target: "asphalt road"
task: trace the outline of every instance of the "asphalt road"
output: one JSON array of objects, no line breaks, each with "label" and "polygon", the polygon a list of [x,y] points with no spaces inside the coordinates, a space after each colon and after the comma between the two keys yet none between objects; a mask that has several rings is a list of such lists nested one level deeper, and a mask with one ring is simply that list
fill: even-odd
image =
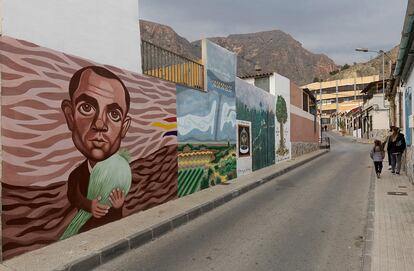
[{"label": "asphalt road", "polygon": [[335,271],[348,270],[360,270],[362,250],[362,244],[359,239],[363,234],[366,218],[367,202],[371,172],[371,162],[369,158],[370,146],[353,143],[349,139],[331,134],[331,152],[232,201],[146,245],[130,252],[96,269],[99,270],[247,270],[302,270],[306,271],[319,270]]}]

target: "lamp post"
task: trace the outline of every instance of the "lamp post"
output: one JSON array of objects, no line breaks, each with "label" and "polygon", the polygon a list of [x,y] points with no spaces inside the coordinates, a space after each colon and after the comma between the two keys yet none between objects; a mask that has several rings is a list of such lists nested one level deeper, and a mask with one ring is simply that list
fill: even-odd
[{"label": "lamp post", "polygon": [[373,52],[379,54],[381,54],[382,58],[382,82],[383,88],[382,86],[384,98],[383,104],[384,108],[386,108],[385,101],[385,58],[386,54],[384,50],[380,50],[378,51],[374,50],[370,50],[367,48],[356,48],[355,51],[362,52]]}]

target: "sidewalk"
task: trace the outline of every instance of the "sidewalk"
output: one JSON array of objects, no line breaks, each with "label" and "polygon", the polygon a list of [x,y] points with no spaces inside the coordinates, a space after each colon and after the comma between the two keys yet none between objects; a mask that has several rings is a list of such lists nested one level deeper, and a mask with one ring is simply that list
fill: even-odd
[{"label": "sidewalk", "polygon": [[[373,171],[368,213],[367,236],[366,241],[364,263],[364,270],[383,271],[389,271],[393,270],[398,271],[410,271],[414,270],[414,188],[406,176],[402,176],[392,175],[388,169],[384,168],[384,171],[380,179],[376,179]],[[389,195],[390,192],[397,192],[396,195]],[[383,165],[388,166],[386,162]]]},{"label": "sidewalk", "polygon": [[74,271],[83,270],[90,270],[128,251],[143,245],[186,223],[267,182],[319,157],[328,151],[320,150],[289,161],[284,162],[259,170],[231,181],[226,185],[218,185],[182,198],[177,199],[106,225],[72,237],[37,250],[27,253],[4,262],[0,266],[0,271],[23,270],[33,271],[56,270]]}]

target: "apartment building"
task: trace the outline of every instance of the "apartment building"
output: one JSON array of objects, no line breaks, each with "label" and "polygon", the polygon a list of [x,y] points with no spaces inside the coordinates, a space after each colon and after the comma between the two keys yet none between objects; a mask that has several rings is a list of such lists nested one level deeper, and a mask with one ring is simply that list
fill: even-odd
[{"label": "apartment building", "polygon": [[319,111],[321,106],[320,103],[321,97],[320,93],[322,92],[322,125],[336,125],[332,123],[331,114],[338,112],[345,112],[353,109],[363,104],[363,94],[360,92],[364,89],[371,83],[379,80],[379,75],[373,75],[375,76],[358,77],[322,82],[317,82],[306,85],[302,87],[310,90],[314,95],[316,97]]}]

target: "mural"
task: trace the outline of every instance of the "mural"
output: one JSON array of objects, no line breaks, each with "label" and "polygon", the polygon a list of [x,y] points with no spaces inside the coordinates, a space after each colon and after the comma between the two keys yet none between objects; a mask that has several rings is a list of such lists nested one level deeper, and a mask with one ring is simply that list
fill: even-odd
[{"label": "mural", "polygon": [[237,121],[237,176],[241,176],[246,175],[252,173],[252,139],[251,122],[238,120]]},{"label": "mural", "polygon": [[237,143],[238,149],[238,157],[250,157],[251,155],[251,123],[247,122],[244,123],[240,121],[239,120],[237,124],[238,136],[238,145]]},{"label": "mural", "polygon": [[282,161],[291,159],[291,152],[290,129],[290,83],[289,79],[279,75],[275,74],[275,79],[276,83],[275,88],[275,117],[275,142],[276,162],[280,162]]},{"label": "mural", "polygon": [[276,108],[276,119],[279,124],[279,140],[278,144],[279,146],[276,151],[278,157],[284,157],[288,155],[289,155],[289,149],[287,149],[286,144],[286,136],[284,131],[284,127],[288,119],[288,113],[287,111],[286,102],[283,96],[278,95],[277,97]]},{"label": "mural", "polygon": [[205,65],[206,81],[206,91],[204,92],[188,88],[177,86],[177,107],[179,152],[178,157],[179,170],[178,177],[178,196],[181,197],[230,180],[237,177],[236,164],[236,116],[235,93],[236,55],[209,41],[203,40],[203,57]]},{"label": "mural", "polygon": [[252,171],[256,170],[275,164],[275,100],[274,96],[242,80],[238,79],[236,81],[236,93],[237,97],[236,101],[237,115],[238,120],[247,121],[251,123],[252,145]]},{"label": "mural", "polygon": [[177,170],[176,88],[173,84],[136,74],[110,66],[102,66],[90,61],[41,47],[31,43],[3,36],[0,40],[2,81],[2,146],[3,150],[2,173],[2,234],[3,260],[42,247],[53,242],[96,227],[166,202],[177,197]]},{"label": "mural", "polygon": [[[177,86],[177,107],[179,151],[178,156],[179,169],[178,178],[178,195],[181,197],[227,181],[236,177],[236,119],[235,107],[227,103],[223,104],[221,110],[218,105],[224,96],[216,91],[203,92],[187,88],[181,86]],[[233,130],[233,135],[230,134],[227,127],[231,126]],[[220,112],[227,112],[224,114]]]},{"label": "mural", "polygon": [[230,97],[234,98],[236,74],[237,58],[236,54],[229,51],[210,41],[205,39],[203,42],[203,59],[205,64],[206,70],[206,79],[207,91],[229,92]]},{"label": "mural", "polygon": [[404,98],[405,102],[405,120],[406,126],[405,130],[406,140],[406,144],[410,146],[411,144],[411,138],[412,140],[411,134],[412,128],[409,127],[409,118],[411,114],[412,116],[412,89],[411,87],[407,87],[405,90],[405,94]]}]

